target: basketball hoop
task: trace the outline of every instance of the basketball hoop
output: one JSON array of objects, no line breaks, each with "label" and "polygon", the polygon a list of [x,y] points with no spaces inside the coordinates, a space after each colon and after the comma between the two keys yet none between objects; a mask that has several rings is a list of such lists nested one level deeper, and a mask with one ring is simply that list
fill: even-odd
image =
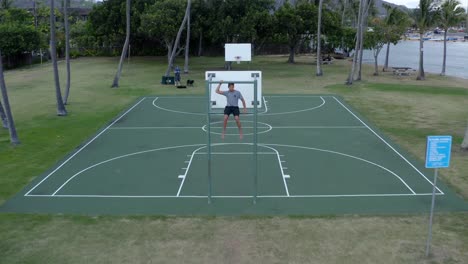
[{"label": "basketball hoop", "polygon": [[241,58],[243,57],[239,56],[235,56],[235,61],[236,59],[237,64],[240,64]]}]

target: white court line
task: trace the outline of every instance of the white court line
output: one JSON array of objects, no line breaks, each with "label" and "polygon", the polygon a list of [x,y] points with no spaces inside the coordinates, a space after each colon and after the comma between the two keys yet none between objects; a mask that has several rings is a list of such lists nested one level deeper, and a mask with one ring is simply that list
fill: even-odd
[{"label": "white court line", "polygon": [[128,130],[149,129],[201,129],[201,127],[114,127],[112,128],[108,128],[111,130]]},{"label": "white court line", "polygon": [[185,169],[185,173],[183,175],[179,175],[179,176],[183,176],[182,179],[181,183],[180,185],[176,196],[180,196],[180,193],[185,181],[187,177],[188,172],[190,168],[194,155],[197,151],[207,146],[203,146],[193,151],[191,155],[190,159],[186,168]]},{"label": "white court line", "polygon": [[279,166],[280,166],[280,170],[282,175],[282,178],[284,185],[287,196],[290,196],[287,183],[286,180],[286,178],[288,178],[291,176],[286,177],[286,175],[284,173],[284,168],[282,164],[279,152],[274,148],[264,145],[260,145],[262,146],[270,149],[276,152],[277,157]]},{"label": "white court line", "polygon": [[268,101],[265,100],[265,96],[261,97],[263,98],[265,109],[265,111],[259,114],[263,114],[268,112],[268,108],[267,103]]},{"label": "white court line", "polygon": [[26,197],[27,195],[41,184],[53,174],[63,166],[80,152],[108,129],[117,122],[124,116],[132,110],[143,101],[146,97],[144,97],[133,106],[124,113],[98,134],[82,147],[72,155],[60,165],[50,173],[43,179],[25,194]]},{"label": "white court line", "polygon": [[280,98],[305,98],[305,97],[309,98],[326,97],[335,97],[332,95],[267,95],[267,97]]},{"label": "white court line", "polygon": [[[433,186],[433,183],[420,171],[410,162],[392,146],[379,135],[372,129],[363,121],[348,108],[342,103],[337,99],[334,97],[333,97],[337,102],[364,125],[375,135],[389,147],[396,153],[413,168],[423,177]],[[443,194],[443,192],[436,186],[435,186],[437,190]]]},{"label": "white court line", "polygon": [[[204,116],[208,115],[205,113],[196,113],[192,112],[180,111],[169,109],[162,107],[156,104],[156,101],[160,98],[178,98],[176,97],[155,97],[155,98],[152,103],[155,107],[161,110],[175,113],[184,114],[199,115]],[[262,114],[267,112],[268,110],[266,106],[265,107],[265,111],[257,114]],[[262,97],[264,101],[264,105],[265,103],[265,97]],[[201,97],[195,97],[198,98],[203,98]],[[188,98],[190,97],[185,97]],[[222,114],[221,112],[220,114]],[[249,115],[248,113],[247,115]]]},{"label": "white court line", "polygon": [[[345,129],[350,128],[348,129],[361,128],[368,128],[364,126],[275,126],[274,129]],[[201,129],[204,127],[112,127],[108,129],[111,130],[136,130],[143,129],[141,130],[148,129]],[[238,127],[236,126],[228,126],[225,128],[230,129],[238,129]],[[264,129],[268,129],[271,127],[267,127],[259,126],[257,128]],[[248,129],[252,129],[255,127],[244,127],[242,128]],[[211,127],[214,128],[222,128],[220,127]]]},{"label": "white court line", "polygon": [[[287,196],[289,196],[289,192],[287,184],[285,178],[289,178],[289,174],[288,177],[284,174],[284,170],[282,165],[279,153],[277,150],[271,147],[264,145],[260,144],[259,146],[267,148],[273,150],[276,154],[280,168],[281,174],[282,174],[282,178]],[[193,151],[188,165],[180,185],[176,196],[180,196],[180,193],[183,186],[192,161],[193,160],[193,156],[197,154],[202,154],[197,152],[202,149],[207,147],[203,146]],[[252,143],[219,143],[217,144],[213,144],[213,146],[233,145],[239,145],[237,144],[246,145],[252,145]],[[216,154],[227,155],[232,155],[232,153],[219,152],[215,152]],[[237,154],[242,153],[244,156],[244,152],[234,152]],[[246,153],[250,155],[254,153],[245,152]],[[266,154],[270,154],[272,153],[266,152],[264,153]],[[207,154],[206,152],[203,154]]]},{"label": "white court line", "polygon": [[[182,114],[199,115],[204,116],[207,114],[199,113],[189,112],[173,110],[161,107],[155,103],[161,97],[157,97],[153,100],[152,105],[161,110],[176,113]],[[161,98],[165,98],[167,97],[163,97]]]},{"label": "white court line", "polygon": [[175,99],[173,98],[177,99],[181,98],[185,99],[200,98],[204,98],[204,96],[180,96],[176,95],[178,96],[146,96],[146,98],[166,98]]},{"label": "white court line", "polygon": [[378,167],[388,172],[397,178],[414,194],[416,194],[412,188],[399,176],[394,172],[385,167],[378,164],[362,158],[347,154],[339,152],[328,150],[310,147],[299,146],[280,144],[269,144],[267,145],[274,146],[288,147],[295,148],[313,150],[330,153],[339,155],[363,161],[370,164]]},{"label": "white court line", "polygon": [[[212,155],[253,155],[253,152],[211,152]],[[266,155],[276,155],[276,153],[272,152],[257,152],[257,154]],[[209,153],[203,152],[195,153],[195,154],[198,155],[204,154],[205,155]]]},{"label": "white court line", "polygon": [[147,153],[156,151],[163,150],[175,149],[185,147],[198,147],[203,144],[196,144],[192,145],[187,145],[179,146],[165,147],[161,148],[142,151],[123,155],[106,160],[92,165],[78,172],[71,177],[56,190],[52,195],[56,195],[58,191],[59,191],[69,182],[77,176],[86,171],[95,167],[118,159],[125,158],[131,156]]},{"label": "white court line", "polygon": [[[258,195],[257,198],[337,198],[348,197],[352,198],[367,197],[408,197],[427,196],[431,196],[433,193],[421,193],[417,194],[347,194],[339,195],[341,194],[333,195],[292,195],[288,196],[284,195]],[[208,198],[208,196],[198,195],[184,195],[180,196],[168,195],[92,195],[88,195],[58,194],[53,196],[51,195],[36,195],[32,194],[27,196],[30,197],[57,198],[204,198]],[[231,196],[215,195],[211,198],[253,198],[253,196],[243,195],[235,196]],[[436,193],[436,195],[444,195],[441,193]]]},{"label": "white court line", "polygon": [[259,115],[265,116],[274,115],[278,115],[289,114],[303,112],[314,110],[320,108],[325,105],[325,101],[323,97],[321,95],[320,98],[322,101],[322,103],[318,106],[304,109],[293,111],[286,112],[270,113],[259,113]]},{"label": "white court line", "polygon": [[367,128],[364,126],[274,126],[273,129],[346,129],[363,128]]}]

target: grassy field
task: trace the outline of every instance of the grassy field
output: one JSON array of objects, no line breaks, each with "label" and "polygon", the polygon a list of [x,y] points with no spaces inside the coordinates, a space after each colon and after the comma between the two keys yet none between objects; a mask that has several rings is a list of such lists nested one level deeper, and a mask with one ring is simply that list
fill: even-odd
[{"label": "grassy field", "polygon": [[[468,263],[468,213],[437,214],[435,220],[432,257],[424,258],[424,252],[428,215],[296,217],[249,218],[241,217],[132,217],[0,214],[0,263],[255,263]],[[0,204],[17,192],[36,176],[48,169],[109,121],[138,97],[143,95],[200,94],[204,92],[203,78],[205,70],[222,69],[224,58],[193,58],[190,75],[181,77],[195,80],[195,88],[179,89],[159,84],[164,68],[165,58],[135,58],[125,64],[120,88],[111,90],[110,86],[117,64],[117,58],[82,58],[72,61],[72,88],[68,106],[69,116],[57,118],[51,65],[47,64],[6,72],[5,76],[21,145],[17,147],[10,147],[7,130],[0,130]],[[459,148],[468,118],[468,80],[429,75],[426,81],[415,81],[415,76],[398,77],[386,72],[380,76],[373,76],[371,67],[364,68],[363,80],[350,87],[343,84],[349,70],[349,61],[337,61],[331,65],[324,65],[324,77],[316,78],[312,57],[299,57],[295,65],[287,65],[285,56],[257,57],[252,64],[234,64],[234,69],[263,70],[264,93],[325,94],[338,94],[416,158],[424,160],[425,138],[427,134],[452,134],[454,139],[451,167],[440,172],[442,180],[456,190],[459,195],[468,200],[468,154],[461,152]]]}]

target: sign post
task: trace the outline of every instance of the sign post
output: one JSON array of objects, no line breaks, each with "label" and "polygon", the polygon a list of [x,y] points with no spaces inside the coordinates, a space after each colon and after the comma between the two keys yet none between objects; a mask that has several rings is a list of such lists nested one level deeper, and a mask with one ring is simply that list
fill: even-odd
[{"label": "sign post", "polygon": [[432,200],[430,213],[428,237],[426,247],[426,256],[429,256],[432,237],[432,229],[433,215],[435,203],[435,198],[436,184],[438,172],[438,168],[445,168],[449,167],[451,150],[452,138],[451,136],[428,136],[427,139],[426,155],[426,159],[425,168],[434,168],[435,172],[433,185]]}]

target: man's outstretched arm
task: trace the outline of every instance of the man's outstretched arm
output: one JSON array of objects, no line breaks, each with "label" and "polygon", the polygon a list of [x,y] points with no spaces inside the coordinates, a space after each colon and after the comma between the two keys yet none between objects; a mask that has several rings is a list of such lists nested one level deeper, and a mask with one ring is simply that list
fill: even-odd
[{"label": "man's outstretched arm", "polygon": [[221,80],[216,89],[216,93],[219,94],[223,95],[223,93],[224,92],[220,91],[221,84],[222,86],[223,81]]}]

